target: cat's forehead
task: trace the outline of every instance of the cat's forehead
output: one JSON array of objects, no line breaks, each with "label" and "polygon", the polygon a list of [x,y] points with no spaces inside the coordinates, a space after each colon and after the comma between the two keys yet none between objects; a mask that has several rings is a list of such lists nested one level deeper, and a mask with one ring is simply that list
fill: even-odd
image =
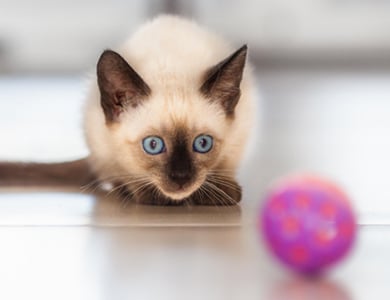
[{"label": "cat's forehead", "polygon": [[179,93],[170,97],[166,95],[158,97],[154,97],[148,101],[134,114],[130,113],[126,121],[126,127],[129,131],[132,140],[136,140],[141,138],[146,135],[160,134],[173,137],[179,132],[185,132],[188,136],[203,133],[213,133],[217,135],[222,135],[226,128],[226,119],[224,114],[220,107],[214,104],[210,103],[205,99],[197,95],[190,96]]}]

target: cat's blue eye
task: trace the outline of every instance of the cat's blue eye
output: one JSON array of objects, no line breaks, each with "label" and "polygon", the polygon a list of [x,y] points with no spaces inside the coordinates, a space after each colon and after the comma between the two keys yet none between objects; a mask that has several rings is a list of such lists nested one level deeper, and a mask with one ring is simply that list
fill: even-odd
[{"label": "cat's blue eye", "polygon": [[213,139],[211,136],[207,135],[198,135],[200,136],[196,137],[193,143],[193,150],[200,153],[206,153],[210,151],[212,149],[213,145]]},{"label": "cat's blue eye", "polygon": [[155,136],[149,136],[149,137],[144,138],[142,143],[144,151],[149,154],[152,155],[156,155],[161,153],[165,151],[165,145],[163,139],[159,137]]}]

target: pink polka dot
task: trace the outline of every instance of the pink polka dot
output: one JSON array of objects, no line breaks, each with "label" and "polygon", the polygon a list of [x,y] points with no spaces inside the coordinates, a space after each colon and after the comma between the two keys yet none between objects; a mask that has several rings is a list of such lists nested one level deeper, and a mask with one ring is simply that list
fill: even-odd
[{"label": "pink polka dot", "polygon": [[333,228],[324,228],[326,229],[321,229],[316,232],[315,235],[315,243],[319,246],[324,246],[332,242],[335,237],[337,233],[335,229]]},{"label": "pink polka dot", "polygon": [[300,208],[304,209],[309,207],[311,201],[308,195],[302,193],[298,195],[297,196],[295,199],[295,205],[299,208]]},{"label": "pink polka dot", "polygon": [[339,229],[340,235],[344,236],[345,237],[351,237],[354,231],[354,224],[350,222],[344,222],[339,225]]},{"label": "pink polka dot", "polygon": [[299,229],[299,221],[295,218],[290,216],[285,218],[284,218],[282,222],[282,228],[285,233],[292,234],[297,233]]},{"label": "pink polka dot", "polygon": [[270,203],[270,210],[274,216],[278,216],[283,214],[285,212],[286,208],[283,202],[278,199],[276,199]]},{"label": "pink polka dot", "polygon": [[328,218],[333,218],[335,215],[337,211],[337,210],[334,204],[329,202],[326,202],[322,204],[320,208],[320,213],[323,217]]},{"label": "pink polka dot", "polygon": [[290,251],[290,257],[293,262],[298,263],[303,263],[307,261],[309,257],[308,252],[306,248],[300,245],[296,246],[294,246]]}]

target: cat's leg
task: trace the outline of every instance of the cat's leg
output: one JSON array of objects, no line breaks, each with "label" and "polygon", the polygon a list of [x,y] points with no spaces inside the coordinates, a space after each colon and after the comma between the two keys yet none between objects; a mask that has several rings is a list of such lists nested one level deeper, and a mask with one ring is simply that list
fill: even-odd
[{"label": "cat's leg", "polygon": [[224,176],[209,175],[206,180],[202,187],[191,196],[191,202],[195,204],[202,205],[206,205],[227,206],[234,205],[238,204],[241,200],[242,196],[242,190],[240,186],[233,178]]}]

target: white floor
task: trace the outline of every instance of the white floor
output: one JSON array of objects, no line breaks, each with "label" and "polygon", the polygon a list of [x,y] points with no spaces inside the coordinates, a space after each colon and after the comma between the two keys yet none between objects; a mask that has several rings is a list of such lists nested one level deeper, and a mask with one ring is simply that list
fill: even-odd
[{"label": "white floor", "polygon": [[[0,196],[0,299],[232,299],[390,299],[390,257],[390,195],[388,171],[390,167],[390,72],[273,71],[267,70],[259,74],[259,86],[262,97],[261,144],[254,158],[241,175],[245,195],[241,206],[228,208],[212,207],[181,207],[123,206],[118,199],[81,194],[76,191],[17,189],[3,189]],[[306,170],[326,175],[340,183],[352,197],[359,217],[359,236],[355,249],[347,259],[319,280],[305,280],[285,270],[266,251],[256,230],[256,216],[261,198],[270,182],[281,175]],[[0,159],[51,161],[76,158],[87,154],[80,129],[82,100],[86,82],[80,77],[55,77],[0,77]]]}]

